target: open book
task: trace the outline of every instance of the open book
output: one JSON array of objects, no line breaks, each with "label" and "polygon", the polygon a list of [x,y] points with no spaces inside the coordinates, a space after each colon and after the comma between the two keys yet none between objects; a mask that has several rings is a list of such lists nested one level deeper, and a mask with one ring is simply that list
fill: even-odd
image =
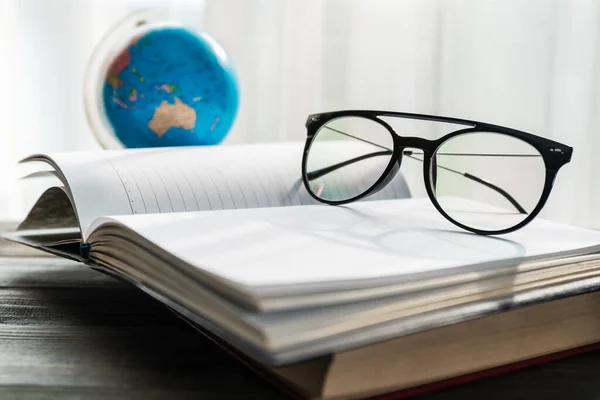
[{"label": "open book", "polygon": [[[300,173],[303,144],[298,143],[252,145],[122,150],[99,152],[77,152],[46,155],[33,155],[22,162],[34,164],[26,178],[55,177],[55,184],[43,193],[19,228],[18,236],[29,243],[63,256],[80,258],[80,244],[88,238],[91,223],[101,216],[157,214],[198,211],[274,207],[312,204],[316,203],[303,186]],[[402,198],[410,195],[404,179],[400,176],[389,187],[368,200]]]},{"label": "open book", "polygon": [[[600,306],[587,298],[559,307],[559,302],[581,293],[593,293],[600,285],[600,232],[561,225],[539,219],[520,231],[499,237],[485,237],[462,231],[444,219],[426,199],[413,199],[401,174],[383,190],[361,202],[341,207],[317,204],[306,192],[300,177],[303,143],[268,144],[36,155],[24,160],[36,166],[26,178],[51,177],[56,183],[44,192],[18,230],[6,238],[75,260],[127,280],[260,365],[307,396],[321,397],[356,396],[412,386],[599,341],[600,329],[589,329],[600,321]],[[429,350],[440,344],[438,357],[456,357],[456,349],[469,349],[468,342],[442,347],[443,335],[459,335],[461,331],[475,343],[491,346],[502,341],[504,351],[497,351],[482,362],[473,359],[449,364],[441,371],[416,362],[409,375],[396,360],[421,340]],[[554,318],[569,314],[574,306],[580,309],[560,340],[542,340]],[[542,319],[535,346],[519,347],[515,342],[531,320]],[[509,319],[502,338],[492,336],[489,325],[499,313]],[[388,373],[365,378],[361,366],[386,366]],[[557,304],[555,313],[542,305],[550,301]]]}]

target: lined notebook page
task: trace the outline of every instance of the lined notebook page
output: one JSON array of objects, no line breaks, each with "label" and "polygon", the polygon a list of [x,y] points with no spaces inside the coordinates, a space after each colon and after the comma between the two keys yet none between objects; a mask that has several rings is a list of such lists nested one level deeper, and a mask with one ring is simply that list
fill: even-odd
[{"label": "lined notebook page", "polygon": [[[245,145],[127,150],[96,152],[64,153],[51,156],[66,177],[73,195],[83,233],[95,218],[110,215],[162,213],[230,209],[275,207],[313,204],[317,203],[307,192],[301,180],[301,163],[304,143],[289,143],[249,144]],[[365,200],[373,200],[409,197],[409,193],[404,178],[399,174],[387,187]]]}]

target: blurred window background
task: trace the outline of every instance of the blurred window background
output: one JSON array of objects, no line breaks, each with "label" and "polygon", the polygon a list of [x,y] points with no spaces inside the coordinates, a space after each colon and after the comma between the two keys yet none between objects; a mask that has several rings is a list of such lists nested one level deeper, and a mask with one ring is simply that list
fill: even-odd
[{"label": "blurred window background", "polygon": [[[223,144],[276,141],[304,141],[304,124],[308,113],[351,108],[381,109],[432,114],[479,120],[513,127],[567,143],[575,148],[572,162],[563,169],[542,216],[584,226],[600,228],[600,167],[596,161],[600,146],[600,2],[589,0],[509,0],[497,1],[463,0],[248,0],[162,1],[184,10],[181,15],[221,43],[233,61],[239,78],[241,102],[236,122]],[[0,170],[7,171],[22,157],[35,152],[99,149],[85,117],[83,101],[83,79],[88,58],[107,30],[137,7],[154,4],[150,1],[48,0],[1,0],[0,5],[0,72],[3,94],[0,98]],[[23,212],[14,194],[13,175],[0,174],[0,218],[12,217]],[[422,186],[421,171],[418,166],[404,170],[410,182]]]}]

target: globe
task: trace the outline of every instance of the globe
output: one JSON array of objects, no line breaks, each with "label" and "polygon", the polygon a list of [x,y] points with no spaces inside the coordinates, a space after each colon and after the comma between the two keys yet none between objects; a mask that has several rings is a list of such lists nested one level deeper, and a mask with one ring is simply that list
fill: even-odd
[{"label": "globe", "polygon": [[101,135],[112,134],[122,146],[128,148],[206,145],[218,144],[226,137],[234,122],[238,108],[239,100],[237,79],[232,66],[223,49],[210,37],[181,26],[158,26],[148,28],[132,37],[109,58],[103,71],[98,111],[103,113],[104,126],[96,129],[102,130]]}]

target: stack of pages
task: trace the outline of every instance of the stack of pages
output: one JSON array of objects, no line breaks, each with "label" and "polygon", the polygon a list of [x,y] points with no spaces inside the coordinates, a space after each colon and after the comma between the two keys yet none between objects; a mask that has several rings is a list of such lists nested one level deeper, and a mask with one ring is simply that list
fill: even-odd
[{"label": "stack of pages", "polygon": [[302,396],[316,398],[354,398],[401,390],[600,342],[600,232],[562,225],[538,219],[517,232],[497,237],[485,237],[462,231],[443,218],[426,199],[413,199],[401,175],[384,189],[367,200],[339,207],[316,204],[303,187],[300,177],[301,143],[274,144],[37,155],[24,160],[31,168],[25,179],[51,182],[17,231],[6,238],[85,263],[91,267],[123,278],[161,301],[281,385]]}]

